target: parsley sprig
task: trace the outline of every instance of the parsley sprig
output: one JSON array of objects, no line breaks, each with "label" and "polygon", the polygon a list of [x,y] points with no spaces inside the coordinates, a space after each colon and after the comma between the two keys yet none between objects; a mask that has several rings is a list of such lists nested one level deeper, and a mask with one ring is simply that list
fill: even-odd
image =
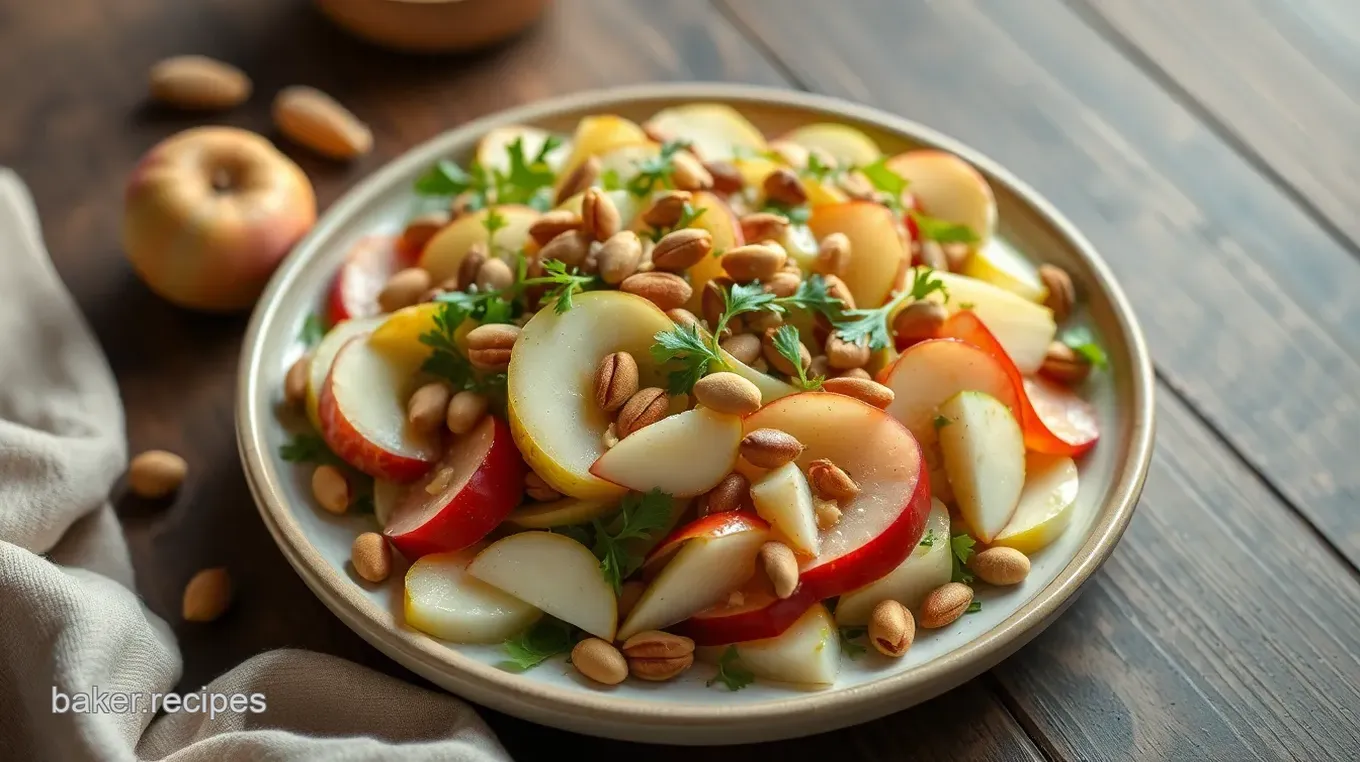
[{"label": "parsley sprig", "polygon": [[654,361],[659,365],[675,362],[681,367],[669,372],[667,385],[668,393],[675,395],[689,392],[711,367],[721,366],[723,361],[719,353],[695,324],[677,324],[671,329],[655,333],[651,353]]},{"label": "parsley sprig", "polygon": [[850,343],[867,341],[871,351],[889,347],[893,343],[888,322],[899,306],[908,300],[918,301],[937,291],[948,300],[948,291],[943,281],[932,277],[934,271],[927,267],[914,269],[911,286],[897,294],[880,308],[845,310],[843,319],[834,321],[837,335],[843,340]]},{"label": "parsley sprig", "polygon": [[566,263],[556,259],[543,262],[544,276],[520,280],[519,286],[548,285],[553,287],[543,296],[542,301],[554,301],[556,314],[562,314],[568,311],[574,306],[572,297],[599,284],[598,276],[581,274],[578,268],[568,269]]},{"label": "parsley sprig", "polygon": [[886,195],[887,203],[890,207],[900,209],[901,205],[901,196],[908,186],[908,181],[886,165],[889,158],[885,156],[870,164],[859,168],[859,170],[877,190],[881,191]]},{"label": "parsley sprig", "polygon": [[419,335],[419,341],[432,349],[431,354],[422,365],[421,370],[448,380],[456,391],[471,390],[490,395],[499,399],[504,389],[506,378],[504,373],[487,375],[477,371],[456,345],[455,333],[463,321],[470,318],[484,324],[511,322],[516,305],[502,296],[499,292],[450,292],[436,297],[442,308],[434,314],[435,329]]},{"label": "parsley sprig", "polygon": [[484,167],[475,159],[466,170],[451,160],[441,160],[416,181],[415,189],[418,194],[429,196],[448,196],[469,195],[468,209],[475,210],[498,204],[524,204],[541,211],[549,209],[552,203],[552,190],[556,177],[546,160],[548,155],[561,145],[561,139],[551,135],[532,158],[526,155],[522,136],[516,139],[506,147],[510,166],[505,170]]},{"label": "parsley sprig", "polygon": [[752,672],[740,665],[738,651],[736,646],[730,645],[719,658],[717,674],[705,684],[710,687],[717,683],[721,683],[730,691],[736,691],[748,686],[753,682],[755,677]]},{"label": "parsley sprig", "polygon": [[973,244],[980,240],[978,234],[968,226],[932,217],[916,210],[903,210],[902,195],[908,186],[908,181],[888,166],[886,157],[859,169],[875,188],[883,193],[882,201],[888,207],[897,211],[906,211],[915,223],[921,238],[942,243],[962,243]]},{"label": "parsley sprig", "polygon": [[1108,359],[1105,352],[1096,341],[1090,329],[1084,326],[1074,326],[1065,330],[1057,339],[1069,347],[1093,366],[1099,369],[1105,369],[1108,365]]},{"label": "parsley sprig", "polygon": [[917,545],[923,547],[932,547],[935,540],[935,534],[933,529],[929,529],[925,534]]},{"label": "parsley sprig", "polygon": [[951,580],[955,582],[969,583],[973,582],[973,575],[967,570],[966,563],[973,553],[975,541],[968,533],[961,533],[952,536],[950,540],[950,547],[952,558],[952,573]]},{"label": "parsley sprig", "polygon": [[690,227],[708,211],[708,207],[696,209],[691,203],[687,202],[683,204],[680,217],[673,226],[651,229],[647,234],[653,242],[658,242],[669,233]]},{"label": "parsley sprig", "polygon": [[291,463],[321,465],[344,466],[344,461],[332,451],[320,436],[312,433],[295,434],[288,442],[280,446],[279,454],[282,459]]},{"label": "parsley sprig", "polygon": [[804,390],[816,390],[821,388],[824,379],[820,376],[809,378],[802,362],[802,348],[797,327],[785,324],[778,328],[773,337],[773,345],[777,352],[782,356],[797,370],[797,385]]},{"label": "parsley sprig", "polygon": [[571,651],[575,641],[575,632],[570,624],[551,618],[545,618],[518,635],[503,642],[502,647],[509,658],[499,665],[504,669],[515,671],[527,670],[554,656]]},{"label": "parsley sprig", "polygon": [[640,566],[642,559],[626,546],[625,541],[632,539],[649,539],[656,532],[665,528],[669,522],[673,506],[673,498],[667,493],[655,489],[645,494],[633,493],[623,498],[616,519],[607,525],[597,518],[592,522],[595,536],[593,552],[600,561],[600,571],[618,594],[621,590],[622,582]]},{"label": "parsley sprig", "polygon": [[932,217],[913,209],[909,214],[915,223],[921,238],[942,243],[959,243],[974,244],[980,240],[976,232],[966,225]]}]

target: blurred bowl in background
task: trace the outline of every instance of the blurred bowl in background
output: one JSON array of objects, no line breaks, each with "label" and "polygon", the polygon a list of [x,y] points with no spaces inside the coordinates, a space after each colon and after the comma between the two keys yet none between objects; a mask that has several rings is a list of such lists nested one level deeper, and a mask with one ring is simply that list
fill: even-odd
[{"label": "blurred bowl in background", "polygon": [[376,45],[407,52],[435,53],[468,51],[488,46],[506,39],[525,29],[542,15],[550,0],[315,0],[319,9],[335,23],[352,33]]}]

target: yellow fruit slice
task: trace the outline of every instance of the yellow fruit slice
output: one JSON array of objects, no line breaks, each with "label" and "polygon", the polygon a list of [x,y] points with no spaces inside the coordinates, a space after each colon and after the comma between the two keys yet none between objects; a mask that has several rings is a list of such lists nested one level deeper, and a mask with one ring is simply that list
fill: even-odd
[{"label": "yellow fruit slice", "polygon": [[613,500],[583,500],[570,497],[544,503],[526,503],[511,513],[507,520],[510,524],[523,529],[546,529],[554,527],[585,524],[596,518],[600,518],[617,510],[619,504]]},{"label": "yellow fruit slice", "polygon": [[961,274],[998,286],[1032,302],[1043,303],[1048,291],[1039,276],[1037,267],[1016,250],[998,240],[994,239],[981,249],[974,251],[967,260]]},{"label": "yellow fruit slice", "polygon": [[647,142],[649,138],[640,126],[631,121],[612,114],[586,116],[578,122],[572,141],[572,151],[568,159],[563,163],[561,176],[564,180],[569,174],[589,157],[603,154],[615,147],[623,145]]},{"label": "yellow fruit slice", "polygon": [[1070,523],[1074,512],[1073,508],[1079,488],[1078,470],[1071,458],[1030,452],[1026,459],[1026,482],[1013,518],[991,543],[1013,548],[1027,554],[1037,552],[1058,538]]},{"label": "yellow fruit slice", "polygon": [[834,158],[840,167],[863,166],[878,160],[882,155],[882,151],[874,141],[862,132],[850,126],[838,123],[815,123],[802,126],[784,135],[781,139],[795,143],[809,149],[820,149]]}]

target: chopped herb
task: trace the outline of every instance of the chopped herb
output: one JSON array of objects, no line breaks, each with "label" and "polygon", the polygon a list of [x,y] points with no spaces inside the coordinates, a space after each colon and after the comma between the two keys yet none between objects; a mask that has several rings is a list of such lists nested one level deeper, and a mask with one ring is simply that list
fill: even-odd
[{"label": "chopped herb", "polygon": [[932,547],[935,540],[935,535],[933,529],[929,529],[924,535],[918,545],[924,547]]},{"label": "chopped herb", "polygon": [[454,196],[469,194],[469,209],[480,209],[496,204],[524,204],[543,212],[550,208],[552,200],[552,187],[556,177],[546,161],[547,156],[561,144],[561,140],[553,135],[547,139],[537,154],[531,158],[525,156],[523,138],[518,138],[506,147],[509,158],[509,170],[487,169],[474,160],[466,171],[451,160],[441,160],[416,181],[415,189],[418,194],[429,196]]},{"label": "chopped herb", "polygon": [[807,205],[795,206],[790,206],[774,201],[767,201],[762,211],[778,214],[785,217],[791,225],[806,225],[812,212]]},{"label": "chopped herb", "polygon": [[773,337],[773,344],[777,352],[789,362],[797,371],[797,385],[804,390],[816,390],[821,388],[823,380],[820,376],[809,379],[802,362],[802,349],[798,329],[793,326],[785,324],[777,329]]},{"label": "chopped herb", "polygon": [[934,428],[937,430],[941,429],[951,424],[952,420],[942,415],[938,414],[934,417],[933,422]]},{"label": "chopped herb", "polygon": [[866,627],[839,627],[839,633],[842,652],[853,659],[865,653],[867,649],[864,645],[854,642],[856,640],[863,637],[868,633]]},{"label": "chopped herb", "polygon": [[1090,329],[1084,326],[1074,326],[1064,331],[1059,340],[1085,359],[1093,366],[1100,369],[1105,369],[1108,365],[1108,358],[1103,350],[1096,341]]},{"label": "chopped herb", "polygon": [[483,226],[487,232],[487,239],[488,247],[494,251],[494,239],[496,232],[508,225],[508,222],[502,214],[494,207],[490,207],[487,211],[482,221]]},{"label": "chopped herb", "polygon": [[612,531],[596,518],[592,523],[595,534],[593,551],[600,560],[600,570],[617,594],[621,589],[622,581],[641,565],[641,559],[629,551],[622,543],[626,540],[638,538],[647,539],[654,533],[665,528],[670,519],[674,501],[671,495],[655,489],[645,494],[630,493],[620,504],[616,520],[610,525],[618,527]]},{"label": "chopped herb", "polygon": [[686,141],[668,141],[663,143],[657,155],[641,160],[636,164],[638,172],[627,184],[627,188],[632,195],[643,198],[657,188],[672,188],[672,176],[674,171],[673,157],[682,150],[688,149],[691,144]]},{"label": "chopped herb", "polygon": [[325,333],[325,326],[320,316],[315,313],[311,313],[304,320],[299,332],[298,337],[301,342],[309,348],[314,346],[321,341]]},{"label": "chopped herb", "polygon": [[547,274],[542,277],[521,280],[520,285],[548,284],[554,286],[543,297],[543,301],[555,301],[555,312],[560,315],[570,310],[573,306],[572,296],[598,284],[597,276],[590,275],[581,275],[578,268],[572,268],[569,273],[566,263],[556,259],[543,262],[543,269]]},{"label": "chopped herb", "polygon": [[801,170],[800,175],[807,177],[811,177],[820,180],[825,180],[836,172],[836,167],[833,165],[824,164],[821,159],[817,151],[810,151],[808,155],[806,166]]},{"label": "chopped herb", "polygon": [[503,642],[502,646],[509,658],[503,662],[498,666],[511,671],[525,671],[554,656],[568,652],[572,649],[575,640],[573,626],[552,618],[545,618],[527,630],[514,637]]},{"label": "chopped herb", "polygon": [[721,683],[730,691],[737,691],[751,684],[754,680],[754,674],[739,664],[739,655],[736,646],[729,645],[718,660],[718,673],[705,684],[710,687],[717,683]]},{"label": "chopped herb", "polygon": [[610,168],[603,172],[600,178],[603,190],[607,191],[624,190],[624,185],[616,169]]},{"label": "chopped herb", "polygon": [[320,436],[310,433],[294,435],[290,441],[280,446],[279,453],[280,457],[287,462],[340,466],[344,465],[344,461],[331,450]]},{"label": "chopped herb", "polygon": [[435,329],[419,335],[419,341],[432,349],[431,354],[422,365],[421,370],[448,380],[456,391],[471,390],[492,395],[498,399],[504,394],[505,374],[484,375],[476,371],[457,346],[454,338],[456,330],[467,318],[477,319],[480,311],[482,322],[506,322],[507,312],[514,308],[496,292],[469,293],[465,292],[451,292],[438,297],[442,309],[434,314]]},{"label": "chopped herb", "polygon": [[913,210],[910,213],[922,238],[942,243],[976,243],[979,239],[975,231],[966,225],[953,223],[926,215]]},{"label": "chopped herb", "polygon": [[890,199],[895,200],[900,199],[902,192],[908,187],[908,181],[886,165],[888,157],[882,157],[876,161],[859,169],[876,189],[887,194]]},{"label": "chopped herb", "polygon": [[843,340],[852,343],[867,339],[871,350],[879,350],[890,346],[892,342],[888,321],[900,305],[909,299],[916,301],[924,299],[933,292],[938,291],[948,299],[947,290],[943,281],[933,277],[933,270],[927,266],[914,269],[911,287],[898,294],[881,307],[873,309],[862,309],[848,310],[843,313],[846,318],[835,323],[836,332]]},{"label": "chopped herb", "polygon": [[969,605],[965,611],[965,614],[971,614],[980,612],[982,609],[982,602],[974,600]]},{"label": "chopped herb", "polygon": [[705,375],[710,367],[722,365],[721,355],[702,336],[696,324],[677,324],[672,329],[655,333],[651,353],[654,360],[659,365],[674,361],[682,366],[670,372],[668,378],[668,393],[673,394],[688,393],[697,381]]},{"label": "chopped herb", "polygon": [[974,539],[966,533],[962,533],[951,536],[950,543],[953,560],[952,582],[970,583],[973,581],[973,575],[966,570],[967,561],[972,554],[975,543]]}]

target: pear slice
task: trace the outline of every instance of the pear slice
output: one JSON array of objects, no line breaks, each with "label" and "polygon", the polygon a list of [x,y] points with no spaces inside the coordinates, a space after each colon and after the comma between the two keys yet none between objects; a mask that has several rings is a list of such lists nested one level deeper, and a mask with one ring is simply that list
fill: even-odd
[{"label": "pear slice", "polygon": [[657,489],[677,497],[694,497],[716,486],[734,467],[742,434],[741,418],[700,407],[661,420],[632,433],[602,455],[589,470],[591,474],[633,491],[644,492]]},{"label": "pear slice", "polygon": [[409,626],[438,638],[459,643],[498,643],[525,630],[541,618],[542,612],[533,606],[468,575],[466,570],[469,563],[482,547],[476,546],[462,551],[426,555],[412,564],[405,577],[405,619]]},{"label": "pear slice", "polygon": [[775,532],[794,550],[809,556],[816,556],[819,548],[818,531],[812,494],[807,479],[799,468],[797,462],[790,462],[766,474],[750,486],[750,495],[758,515],[770,523]]},{"label": "pear slice", "polygon": [[579,542],[565,535],[539,531],[531,531],[512,535],[493,543],[475,557],[466,569],[469,575],[602,639],[613,640],[617,622],[617,601],[613,590],[601,572],[599,562],[593,553]]},{"label": "pear slice", "polygon": [[989,544],[1002,531],[1015,513],[1025,481],[1025,450],[1022,432],[1009,408],[996,398],[981,392],[963,391],[945,402],[938,408],[942,421],[938,434],[946,469],[960,512],[978,540]]},{"label": "pear slice", "polygon": [[1079,485],[1078,470],[1070,457],[1030,453],[1026,460],[1026,482],[1013,517],[994,539],[992,544],[1011,547],[1028,555],[1041,550],[1061,535],[1071,521]]}]

